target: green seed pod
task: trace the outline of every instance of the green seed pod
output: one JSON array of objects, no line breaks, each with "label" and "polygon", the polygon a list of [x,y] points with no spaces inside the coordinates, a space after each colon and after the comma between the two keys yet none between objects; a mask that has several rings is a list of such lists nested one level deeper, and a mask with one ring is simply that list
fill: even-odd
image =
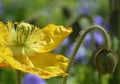
[{"label": "green seed pod", "polygon": [[116,53],[110,49],[104,49],[106,48],[98,50],[96,54],[95,55],[95,63],[97,68],[99,72],[103,74],[115,72],[114,71],[118,62],[118,57]]}]

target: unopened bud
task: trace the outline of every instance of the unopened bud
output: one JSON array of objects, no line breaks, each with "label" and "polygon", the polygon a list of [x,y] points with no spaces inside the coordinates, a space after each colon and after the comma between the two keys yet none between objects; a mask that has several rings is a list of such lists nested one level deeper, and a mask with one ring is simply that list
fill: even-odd
[{"label": "unopened bud", "polygon": [[117,64],[118,62],[118,57],[116,53],[110,49],[104,49],[106,48],[102,49],[101,49],[98,51],[97,52],[95,55],[95,60],[96,66],[99,72],[103,74],[110,73],[114,72]]}]

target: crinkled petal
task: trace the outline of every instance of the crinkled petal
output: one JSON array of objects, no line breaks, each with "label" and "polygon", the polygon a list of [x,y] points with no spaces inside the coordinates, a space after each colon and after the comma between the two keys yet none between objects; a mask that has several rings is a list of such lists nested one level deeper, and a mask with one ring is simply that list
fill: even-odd
[{"label": "crinkled petal", "polygon": [[66,68],[68,64],[68,59],[67,58],[63,56],[58,54],[47,53],[44,53],[40,54],[36,54],[35,56],[31,56],[29,57],[35,67],[37,67],[41,68],[44,73],[47,73],[45,74],[40,73],[42,74],[39,74],[39,75],[44,78],[47,78],[57,76],[63,76],[67,75],[65,72]]},{"label": "crinkled petal", "polygon": [[12,52],[11,52],[10,48],[4,45],[0,45],[0,67],[11,67],[19,70],[26,71],[27,71],[27,68],[23,66],[25,66],[26,65],[22,64],[13,58],[14,57]]},{"label": "crinkled petal", "polygon": [[15,25],[11,22],[7,22],[7,26],[6,24],[7,28],[7,29],[9,33],[9,39],[8,43],[7,41],[8,45],[13,45],[11,46],[16,45],[17,39],[17,34],[15,30]]},{"label": "crinkled petal", "polygon": [[6,27],[1,21],[0,23],[0,44],[2,44],[2,45],[6,43],[6,41],[8,38],[8,32]]},{"label": "crinkled petal", "polygon": [[20,70],[24,70],[22,71],[27,70],[19,63],[21,62],[19,62],[13,58],[13,54],[10,49],[10,48],[4,45],[0,45],[0,67],[9,67],[7,66]]},{"label": "crinkled petal", "polygon": [[[14,29],[14,25],[11,23],[9,21],[7,25],[8,29],[1,21],[0,23],[0,59],[0,67],[10,66],[11,67],[15,69],[30,73],[35,74],[43,78],[48,78],[56,76],[65,76],[68,74],[66,73],[65,72],[66,68],[68,64],[68,59],[61,55],[48,53],[44,53],[52,50],[58,46],[65,38],[66,37],[72,32],[72,29],[70,28],[66,29],[62,26],[56,26],[52,24],[49,25],[42,29],[39,29],[35,27],[33,27],[33,31],[31,31],[30,36],[27,38],[26,39],[24,44],[25,46],[18,47],[20,46],[16,43],[17,41],[15,33],[16,35],[16,33]],[[11,46],[16,47],[12,50]],[[19,50],[19,53],[15,54],[17,49],[18,52]],[[33,56],[25,56],[27,55],[31,55]],[[30,54],[32,53],[30,52],[33,52],[34,52],[35,53]],[[40,52],[38,53],[36,53],[36,52]],[[31,53],[29,54],[27,53]],[[34,51],[37,51],[35,52]]]},{"label": "crinkled petal", "polygon": [[[37,52],[37,54],[33,56],[29,56],[29,59],[30,61],[33,65],[34,66],[29,66],[29,63],[25,63],[24,59],[23,61],[22,59],[24,58],[22,56],[14,58],[16,59],[16,60],[22,64],[23,64],[25,69],[22,69],[22,71],[30,73],[35,74],[43,78],[48,78],[58,76],[65,76],[68,74],[66,73],[65,72],[66,68],[68,64],[68,59],[61,55],[48,53],[38,54]],[[19,67],[16,68],[19,69],[20,65]],[[30,62],[29,61],[26,61],[26,62]],[[14,65],[13,67],[15,67]]]},{"label": "crinkled petal", "polygon": [[56,48],[72,31],[72,28],[65,28],[62,26],[58,26],[51,24],[47,25],[45,28],[41,29],[35,28],[33,32],[32,33],[32,34],[28,40],[27,43],[30,47],[32,49],[35,51],[39,52],[40,53],[47,52],[52,50]]},{"label": "crinkled petal", "polygon": [[8,57],[12,57],[13,55],[11,51],[8,47],[4,45],[0,45],[0,67],[6,67],[7,66],[6,61],[6,59],[10,60],[9,59]]}]

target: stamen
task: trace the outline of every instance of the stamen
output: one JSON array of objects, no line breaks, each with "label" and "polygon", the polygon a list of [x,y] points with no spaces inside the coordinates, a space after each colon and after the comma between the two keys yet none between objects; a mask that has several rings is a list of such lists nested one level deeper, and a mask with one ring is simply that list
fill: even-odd
[{"label": "stamen", "polygon": [[17,36],[17,40],[19,44],[24,44],[31,33],[32,27],[30,24],[22,22],[23,23],[18,24],[16,28]]}]

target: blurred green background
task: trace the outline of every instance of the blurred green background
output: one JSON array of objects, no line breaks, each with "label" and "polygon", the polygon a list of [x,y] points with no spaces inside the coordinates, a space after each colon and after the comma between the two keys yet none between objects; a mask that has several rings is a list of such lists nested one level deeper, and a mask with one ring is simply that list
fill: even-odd
[{"label": "blurred green background", "polygon": [[[40,27],[40,28],[43,27],[48,24],[52,23],[58,25],[62,25],[66,27],[71,26],[72,26],[74,31],[73,32],[70,37],[73,42],[77,37],[80,30],[85,28],[90,25],[94,23],[94,21],[93,23],[95,17],[98,16],[102,17],[104,24],[109,24],[113,5],[111,4],[113,0],[0,0],[0,21],[4,22],[5,24],[7,21],[18,22],[25,21]],[[80,62],[82,61],[74,63],[70,72],[71,72],[70,76],[68,80],[68,84],[120,84],[120,83],[114,83],[110,80],[114,79],[112,74],[101,75],[93,65],[91,62],[93,52],[96,50],[96,46],[92,44],[92,48],[86,49],[86,53],[87,61],[86,63]],[[0,71],[0,84],[15,84],[15,78],[16,74],[15,70],[7,68],[1,68]],[[53,78],[47,79],[45,80],[47,84],[61,84],[62,78],[63,77],[55,77]],[[118,47],[117,43],[118,44],[119,43],[117,37],[114,36],[114,30],[116,31],[114,28],[112,34],[113,44],[113,49],[117,51]],[[64,45],[57,53],[61,53],[61,54],[65,55],[66,50],[68,45]],[[24,74],[23,72],[23,80],[24,78],[25,72]],[[84,16],[88,16],[89,17],[85,18],[84,17]],[[81,16],[84,18],[80,18],[79,17]],[[38,83],[41,84],[43,83]]]}]

